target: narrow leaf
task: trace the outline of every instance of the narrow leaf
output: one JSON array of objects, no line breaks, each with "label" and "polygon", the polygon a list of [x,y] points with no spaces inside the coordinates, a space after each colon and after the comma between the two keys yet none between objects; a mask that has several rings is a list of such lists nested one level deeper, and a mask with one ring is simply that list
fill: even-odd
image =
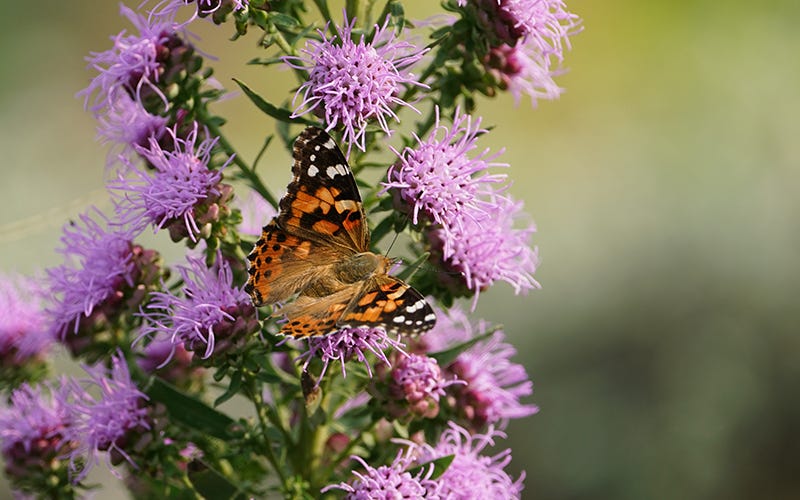
[{"label": "narrow leaf", "polygon": [[186,426],[220,439],[231,439],[229,428],[235,422],[230,417],[210,407],[201,401],[186,395],[170,384],[158,378],[154,378],[152,384],[146,392],[151,399],[164,404],[172,418]]},{"label": "narrow leaf", "polygon": [[467,341],[445,350],[433,353],[427,355],[435,359],[436,359],[440,366],[446,366],[453,362],[458,356],[460,354],[473,346],[477,343],[490,337],[503,327],[501,325],[497,325],[486,332]]},{"label": "narrow leaf", "polygon": [[422,464],[416,467],[411,468],[407,472],[413,476],[415,476],[421,472],[426,471],[433,465],[433,471],[430,477],[431,480],[436,480],[448,469],[454,459],[455,455],[451,454],[439,458]]},{"label": "narrow leaf", "polygon": [[264,99],[247,86],[246,84],[234,78],[234,80],[253,103],[264,113],[279,121],[289,123],[303,123],[309,125],[315,125],[316,123],[301,117],[292,118],[292,112],[287,109],[278,107]]}]

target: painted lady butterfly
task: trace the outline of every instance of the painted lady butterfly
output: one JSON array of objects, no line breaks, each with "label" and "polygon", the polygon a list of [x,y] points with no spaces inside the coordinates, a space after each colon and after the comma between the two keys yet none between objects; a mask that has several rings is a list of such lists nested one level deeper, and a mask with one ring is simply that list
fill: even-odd
[{"label": "painted lady butterfly", "polygon": [[436,318],[432,309],[419,292],[398,279],[387,274],[392,263],[390,259],[369,251],[369,232],[356,182],[343,154],[330,136],[320,128],[308,127],[297,139],[294,145],[293,178],[279,204],[279,214],[266,226],[250,255],[249,279],[245,289],[257,305],[282,302],[296,295],[296,300],[275,311],[274,316],[284,315],[288,318],[280,333],[296,337],[318,336],[332,333],[344,327],[381,327],[392,333],[414,334],[433,328]]}]

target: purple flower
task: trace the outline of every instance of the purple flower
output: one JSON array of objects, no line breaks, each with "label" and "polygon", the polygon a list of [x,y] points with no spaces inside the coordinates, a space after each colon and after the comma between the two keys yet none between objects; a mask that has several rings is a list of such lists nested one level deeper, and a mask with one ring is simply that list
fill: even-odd
[{"label": "purple flower", "polygon": [[[239,197],[238,207],[240,208],[242,216],[242,221],[239,226],[239,233],[252,236],[260,236],[262,232],[262,227],[277,214],[276,208],[271,205],[258,193],[254,190],[250,189],[244,192],[244,195]],[[242,195],[241,190],[236,193]]]},{"label": "purple flower", "polygon": [[507,164],[492,162],[502,151],[490,156],[488,148],[471,158],[467,154],[476,148],[477,137],[487,131],[480,128],[481,118],[473,120],[471,116],[456,110],[452,126],[448,128],[440,123],[439,109],[437,105],[435,128],[426,140],[422,140],[415,135],[418,144],[415,149],[406,147],[401,154],[392,148],[400,159],[388,171],[388,182],[384,183],[384,191],[394,189],[405,204],[410,207],[412,223],[418,224],[420,213],[432,222],[448,227],[459,226],[463,219],[477,217],[493,206],[481,197],[493,189],[492,185],[503,182],[506,176],[502,174],[490,174],[485,171],[490,167],[507,166]]},{"label": "purple flower", "polygon": [[494,204],[487,212],[485,217],[478,218],[462,218],[461,225],[447,228],[434,228],[429,235],[435,254],[441,261],[442,267],[460,273],[465,286],[474,293],[473,309],[481,292],[500,279],[514,286],[515,293],[520,294],[540,287],[533,277],[538,261],[536,249],[529,246],[530,237],[535,231],[535,227],[532,223],[522,228],[515,228],[515,220],[522,216],[522,203],[502,196],[494,196],[492,200]]},{"label": "purple flower", "polygon": [[208,268],[203,258],[187,257],[189,266],[176,266],[183,282],[182,295],[175,295],[169,292],[153,292],[149,303],[141,314],[146,320],[141,336],[168,337],[173,345],[182,344],[187,350],[201,354],[204,359],[216,352],[223,352],[234,347],[249,334],[259,329],[256,311],[248,295],[239,287],[233,286],[233,276],[230,265],[218,251],[214,264]]},{"label": "purple flower", "polygon": [[[509,419],[523,418],[538,412],[538,407],[519,401],[533,393],[533,386],[524,367],[510,360],[517,352],[511,345],[505,342],[505,333],[498,329],[492,336],[477,343],[458,355],[452,363],[445,367],[445,372],[467,384],[451,387],[448,391],[454,395],[456,408],[472,429],[481,429],[487,424],[498,424],[504,428]],[[488,325],[482,321],[473,328],[464,312],[457,306],[446,312],[437,310],[438,321],[436,326],[422,337],[421,341],[429,352],[442,351],[468,341],[489,331]]]},{"label": "purple flower", "polygon": [[40,285],[32,279],[19,276],[6,276],[0,275],[0,365],[4,368],[25,363],[31,360],[43,358],[54,340],[48,330],[43,309],[41,303],[43,295]]},{"label": "purple flower", "polygon": [[[136,440],[145,431],[151,429],[151,422],[146,404],[148,397],[138,389],[131,379],[126,361],[122,355],[112,356],[110,369],[100,366],[84,367],[90,378],[79,381],[74,379],[68,380],[65,385],[69,392],[65,402],[69,411],[71,424],[64,434],[68,439],[77,443],[77,447],[70,455],[70,461],[74,466],[86,459],[85,465],[78,475],[78,479],[85,478],[92,466],[99,464],[99,452],[108,452],[112,455],[107,460],[117,462],[125,458],[132,466],[137,467],[127,450],[136,449]],[[95,394],[100,393],[98,397],[89,392],[91,388]]]},{"label": "purple flower", "polygon": [[402,352],[403,344],[397,339],[390,338],[383,328],[351,327],[346,327],[334,333],[320,337],[313,337],[308,339],[308,350],[298,358],[305,360],[304,369],[306,369],[313,358],[318,355],[323,363],[323,368],[319,378],[321,381],[331,362],[340,361],[342,374],[346,376],[345,363],[353,358],[364,364],[370,377],[372,377],[372,368],[366,355],[370,352],[389,367],[390,363],[384,351],[390,347]]},{"label": "purple flower", "polygon": [[338,34],[329,39],[323,32],[319,31],[322,41],[309,40],[302,52],[305,57],[288,57],[283,60],[291,67],[309,72],[309,78],[297,91],[294,101],[302,100],[293,113],[294,118],[312,112],[324,118],[327,131],[340,126],[344,128],[344,139],[348,144],[347,156],[353,145],[365,151],[365,134],[369,120],[377,121],[383,131],[390,134],[387,118],[399,119],[393,110],[398,106],[412,106],[398,96],[406,86],[428,87],[418,81],[406,70],[421,59],[426,50],[420,50],[411,43],[397,40],[393,31],[388,27],[389,17],[382,26],[375,25],[374,37],[368,42],[362,34],[358,42],[353,41],[355,19],[348,22],[345,15],[344,24],[336,30]]},{"label": "purple flower", "polygon": [[487,446],[494,446],[494,437],[506,437],[504,433],[491,428],[484,434],[472,434],[450,421],[449,428],[443,432],[435,447],[428,444],[416,445],[416,462],[422,464],[453,454],[453,460],[447,469],[436,481],[440,497],[450,499],[509,499],[520,498],[523,487],[524,472],[515,482],[504,469],[511,462],[511,450],[507,449],[493,456],[480,455]]},{"label": "purple flower", "polygon": [[392,399],[402,401],[403,405],[391,404],[390,413],[399,418],[407,413],[425,418],[435,418],[439,412],[439,403],[440,397],[445,395],[445,388],[454,384],[463,384],[463,381],[455,380],[445,380],[436,360],[424,355],[411,354],[400,357],[392,370],[389,388],[389,395]]},{"label": "purple flower", "polygon": [[111,143],[112,147],[109,153],[109,165],[118,160],[120,155],[129,161],[133,161],[132,155],[135,151],[135,146],[144,147],[148,145],[151,138],[157,141],[163,136],[167,122],[167,118],[150,114],[136,101],[126,94],[122,93],[110,106],[107,113],[99,118],[98,134],[104,142]]},{"label": "purple flower", "polygon": [[145,372],[149,374],[157,374],[161,378],[179,387],[201,386],[204,369],[193,364],[194,353],[185,349],[183,344],[173,344],[170,338],[162,336],[154,339],[143,348],[142,356],[136,359],[138,366]]},{"label": "purple flower", "polygon": [[121,220],[135,225],[140,230],[148,223],[154,225],[156,231],[168,226],[174,239],[187,235],[196,243],[201,226],[218,218],[220,209],[218,203],[230,196],[230,189],[220,186],[221,171],[231,161],[230,157],[220,169],[208,169],[212,150],[219,138],[199,140],[199,125],[195,122],[185,138],[178,137],[177,128],[167,130],[173,147],[166,151],[153,136],[149,137],[149,148],[136,147],[136,151],[146,159],[150,168],[138,167],[123,159],[128,167],[129,176],[120,172],[116,179],[109,181],[108,186],[114,193],[116,208]]},{"label": "purple flower", "polygon": [[495,78],[503,89],[508,89],[518,105],[522,94],[530,95],[532,105],[536,105],[538,99],[554,100],[561,94],[562,90],[552,79],[558,73],[550,69],[550,61],[540,53],[531,42],[520,41],[514,47],[504,44],[496,47],[492,47],[484,63],[487,69]]},{"label": "purple flower", "polygon": [[93,215],[81,214],[78,222],[71,222],[64,227],[61,239],[62,247],[56,251],[64,255],[64,264],[47,270],[48,286],[53,297],[47,311],[52,320],[52,332],[63,340],[68,332],[78,333],[82,320],[90,318],[99,306],[119,301],[123,297],[122,288],[133,286],[138,275],[133,244],[133,232],[118,225],[108,229],[108,219],[96,208]]},{"label": "purple flower", "polygon": [[545,57],[555,56],[559,61],[563,59],[563,46],[569,47],[569,37],[578,31],[579,21],[577,16],[567,11],[563,0],[474,0],[470,3],[465,0],[458,0],[458,5],[463,7],[472,2],[479,18],[486,28],[504,43],[513,46],[520,40],[533,44],[538,52]]},{"label": "purple flower", "polygon": [[438,489],[437,483],[430,479],[432,468],[423,469],[413,476],[408,470],[413,463],[413,459],[410,453],[411,447],[405,453],[401,451],[390,465],[384,465],[376,468],[369,465],[360,457],[356,456],[351,457],[360,463],[365,472],[352,471],[356,479],[349,483],[344,482],[323,488],[321,492],[324,493],[332,489],[338,489],[347,492],[344,498],[352,500],[390,499],[437,498],[435,494]]},{"label": "purple flower", "polygon": [[59,464],[58,458],[74,449],[75,444],[64,436],[71,423],[69,413],[61,398],[56,395],[57,390],[49,386],[45,386],[50,394],[46,395],[42,392],[43,386],[34,387],[24,384],[12,393],[8,406],[0,407],[0,442],[5,463],[5,472],[14,481],[30,480],[40,474],[49,475]]},{"label": "purple flower", "polygon": [[180,28],[171,16],[154,16],[146,17],[136,13],[122,4],[119,11],[138,29],[139,35],[129,35],[124,31],[113,37],[113,47],[107,51],[94,53],[87,60],[99,73],[80,94],[85,96],[87,106],[97,115],[111,108],[117,103],[121,93],[125,93],[138,102],[143,102],[143,91],[149,91],[156,95],[166,104],[167,100],[158,85],[164,71],[164,64],[169,54],[168,46],[176,30]]}]

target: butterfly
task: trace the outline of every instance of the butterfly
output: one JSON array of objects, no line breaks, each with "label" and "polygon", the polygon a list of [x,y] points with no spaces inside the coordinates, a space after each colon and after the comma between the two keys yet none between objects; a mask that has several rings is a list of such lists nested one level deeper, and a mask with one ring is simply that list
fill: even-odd
[{"label": "butterfly", "polygon": [[357,185],[349,165],[333,139],[322,129],[310,127],[305,129],[295,141],[293,149],[293,178],[279,204],[279,214],[267,224],[249,256],[249,278],[245,289],[256,305],[282,303],[296,296],[295,300],[277,309],[272,316],[285,316],[287,320],[279,333],[299,338],[326,335],[347,327],[381,327],[389,333],[418,334],[435,326],[436,316],[431,307],[418,291],[388,273],[392,264],[390,258],[369,251],[370,234]]}]

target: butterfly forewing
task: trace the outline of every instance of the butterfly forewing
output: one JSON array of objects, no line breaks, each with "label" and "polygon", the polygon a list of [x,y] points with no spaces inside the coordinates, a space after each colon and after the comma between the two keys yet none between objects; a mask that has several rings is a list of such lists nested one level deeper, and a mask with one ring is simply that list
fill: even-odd
[{"label": "butterfly forewing", "polygon": [[[293,178],[280,202],[278,215],[267,225],[250,256],[249,278],[246,289],[257,305],[272,304],[285,301],[297,294],[296,300],[273,313],[287,318],[280,332],[297,338],[329,334],[347,326],[381,327],[390,332],[417,333],[430,329],[435,323],[435,314],[419,292],[397,279],[387,275],[388,259],[369,253],[369,236],[360,196],[352,173],[342,153],[331,137],[321,129],[310,126],[299,136],[294,145]],[[369,266],[364,274],[363,262],[375,262]]]},{"label": "butterfly forewing", "polygon": [[280,203],[278,219],[281,227],[296,231],[310,239],[320,239],[329,244],[337,245],[354,253],[368,251],[368,233],[360,196],[354,177],[342,153],[331,137],[320,128],[308,127],[298,138],[293,147],[294,163],[292,169],[294,176],[287,189],[287,193]]}]

